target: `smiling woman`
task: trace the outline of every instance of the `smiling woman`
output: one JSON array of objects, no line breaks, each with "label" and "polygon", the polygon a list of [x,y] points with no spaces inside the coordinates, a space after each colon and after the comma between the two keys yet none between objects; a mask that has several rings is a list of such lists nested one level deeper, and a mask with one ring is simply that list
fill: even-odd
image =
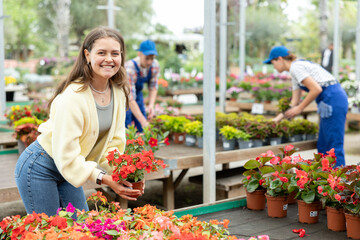
[{"label": "smiling woman", "polygon": [[110,175],[105,173],[103,169],[111,173],[112,169],[107,163],[106,157],[108,153],[115,150],[122,154],[125,147],[125,112],[128,102],[129,88],[125,73],[124,64],[125,55],[123,38],[117,31],[109,28],[100,27],[91,31],[84,40],[77,59],[68,77],[58,87],[49,104],[50,108],[49,120],[38,127],[40,134],[35,142],[30,145],[20,156],[15,171],[16,182],[27,212],[45,213],[49,215],[54,215],[59,207],[66,207],[70,202],[75,208],[88,210],[82,185],[89,180],[100,185],[105,184],[112,188],[118,195],[127,200],[135,200],[144,192],[139,190],[131,190],[132,184],[126,181],[115,182]]}]

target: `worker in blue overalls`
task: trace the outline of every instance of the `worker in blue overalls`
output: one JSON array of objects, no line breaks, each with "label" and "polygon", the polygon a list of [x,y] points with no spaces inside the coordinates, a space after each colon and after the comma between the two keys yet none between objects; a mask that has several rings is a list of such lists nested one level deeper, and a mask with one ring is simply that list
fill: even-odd
[{"label": "worker in blue overalls", "polygon": [[[297,59],[295,55],[289,52],[287,48],[283,46],[278,46],[271,49],[269,57],[264,63],[269,64],[273,64],[274,68],[279,72],[287,71],[291,74],[292,80],[292,91],[291,108],[283,114],[281,113],[273,119],[278,122],[283,118],[292,118],[298,115],[314,100],[316,100],[320,117],[320,126],[317,146],[318,152],[325,154],[334,147],[337,159],[336,160],[336,166],[345,166],[344,145],[344,140],[346,116],[348,109],[348,99],[346,93],[334,76],[319,65],[315,63],[301,59]],[[304,100],[300,102],[301,94],[301,90],[307,91],[308,93]]]},{"label": "worker in blue overalls", "polygon": [[[149,39],[141,43],[139,49],[137,49],[138,53],[137,57],[126,62],[125,65],[127,76],[130,82],[131,88],[131,92],[129,104],[129,109],[126,114],[126,127],[134,123],[140,133],[143,131],[143,127],[148,126],[148,119],[151,119],[154,115],[154,107],[157,94],[159,69],[159,62],[154,58],[158,55],[155,43]],[[149,94],[149,103],[147,109],[148,116],[146,112],[143,95],[142,91],[145,83],[148,84]]]}]

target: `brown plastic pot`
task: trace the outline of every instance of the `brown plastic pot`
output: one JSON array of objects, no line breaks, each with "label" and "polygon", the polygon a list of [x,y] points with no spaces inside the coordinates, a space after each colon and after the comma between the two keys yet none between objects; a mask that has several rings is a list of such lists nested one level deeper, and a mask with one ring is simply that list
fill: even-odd
[{"label": "brown plastic pot", "polygon": [[298,206],[298,208],[299,222],[303,223],[314,224],[312,223],[317,223],[319,219],[319,213],[321,209],[321,202],[319,201],[311,203],[307,203],[302,200],[297,200]]},{"label": "brown plastic pot", "polygon": [[265,194],[266,190],[257,190],[253,192],[247,192],[246,190],[247,202],[247,208],[253,210],[264,210],[266,205],[266,199]]},{"label": "brown plastic pot", "polygon": [[268,215],[269,217],[278,218],[283,218],[287,216],[288,202],[288,196],[276,196],[276,197],[266,194],[267,206]]},{"label": "brown plastic pot", "polygon": [[338,232],[347,230],[346,229],[346,222],[344,213],[342,208],[338,209],[333,207],[327,206],[326,205],[327,221],[327,225],[329,230]]},{"label": "brown plastic pot", "polygon": [[347,236],[349,238],[356,239],[360,239],[360,216],[358,216],[351,214],[345,213],[346,222]]}]

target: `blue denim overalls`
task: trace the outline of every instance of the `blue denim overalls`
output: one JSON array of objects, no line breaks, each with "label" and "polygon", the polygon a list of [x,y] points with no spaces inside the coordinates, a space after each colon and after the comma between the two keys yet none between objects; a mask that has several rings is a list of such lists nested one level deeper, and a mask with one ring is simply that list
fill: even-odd
[{"label": "blue denim overalls", "polygon": [[[344,143],[345,125],[348,108],[348,103],[347,94],[341,86],[339,82],[335,84],[326,87],[322,87],[322,91],[316,99],[316,103],[318,104],[323,101],[325,103],[331,106],[333,110],[331,116],[327,118],[320,117],[320,123],[319,136],[317,146],[318,152],[324,154],[332,148],[334,148],[337,159],[336,166],[345,165],[344,146],[343,148]],[[309,92],[308,88],[300,86],[300,88],[307,92]]]},{"label": "blue denim overalls", "polygon": [[[142,90],[144,86],[144,82],[149,84],[152,76],[152,67],[149,68],[148,75],[145,77],[141,77],[141,74],[140,69],[136,62],[133,59],[132,61],[135,67],[137,75],[137,80],[135,85],[136,91],[136,98],[135,100],[145,118],[146,118],[146,114]],[[126,113],[126,118],[125,122],[127,128],[127,126],[132,124],[132,121],[134,121],[135,125],[139,132],[140,132],[144,131],[140,123],[135,117],[129,109]]]}]

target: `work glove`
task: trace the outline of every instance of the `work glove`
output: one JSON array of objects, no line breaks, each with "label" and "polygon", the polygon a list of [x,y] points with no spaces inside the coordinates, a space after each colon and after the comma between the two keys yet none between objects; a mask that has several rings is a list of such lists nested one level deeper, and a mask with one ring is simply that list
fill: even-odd
[{"label": "work glove", "polygon": [[321,101],[318,105],[318,111],[317,111],[320,115],[321,118],[328,118],[332,116],[332,112],[333,112],[332,106],[325,103],[326,102]]}]

